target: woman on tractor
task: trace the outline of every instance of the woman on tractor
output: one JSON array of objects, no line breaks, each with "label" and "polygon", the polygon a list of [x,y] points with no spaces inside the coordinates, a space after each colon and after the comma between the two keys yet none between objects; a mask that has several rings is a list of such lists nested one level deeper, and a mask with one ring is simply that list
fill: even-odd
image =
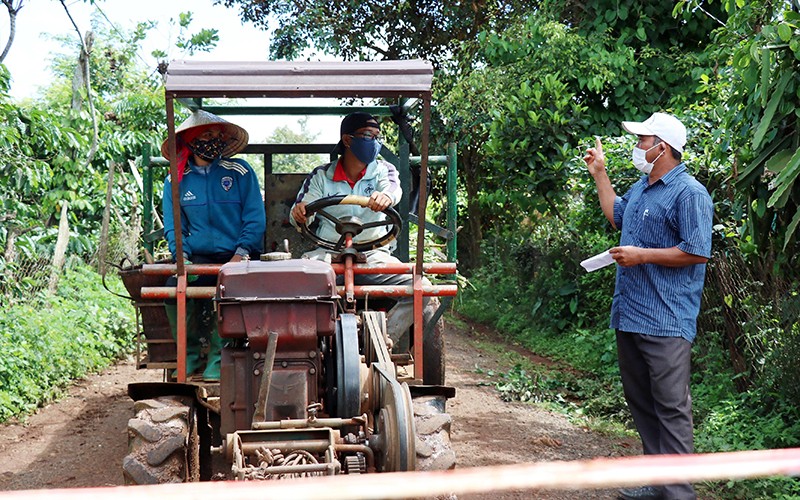
[{"label": "woman on tractor", "polygon": [[[174,261],[180,258],[187,264],[200,264],[234,262],[258,257],[262,250],[266,222],[264,206],[258,179],[253,169],[245,160],[231,157],[242,150],[248,143],[248,133],[241,127],[203,110],[197,110],[176,129],[176,142],[182,246],[182,255],[176,255],[176,238],[173,209],[172,180],[169,175],[164,182],[163,207],[165,235]],[[219,381],[221,341],[214,320],[211,300],[192,299],[186,301],[187,332],[186,375],[190,376],[201,367],[201,338],[205,337],[209,346],[207,361],[202,375],[204,381]],[[217,275],[189,275],[188,286],[216,286]],[[175,299],[164,301],[173,335],[177,339],[177,307]],[[160,148],[164,157],[170,159],[166,139]],[[177,286],[177,277],[170,277],[166,286]]]}]

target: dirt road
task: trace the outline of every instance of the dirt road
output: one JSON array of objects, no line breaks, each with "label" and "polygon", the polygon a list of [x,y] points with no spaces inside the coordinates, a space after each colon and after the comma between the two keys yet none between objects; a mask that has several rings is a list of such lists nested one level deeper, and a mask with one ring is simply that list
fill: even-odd
[{"label": "dirt road", "polygon": [[[105,372],[81,381],[71,389],[67,397],[42,409],[23,423],[12,423],[0,426],[0,490],[103,486],[123,484],[120,465],[127,447],[126,422],[132,415],[132,403],[126,394],[126,384],[133,381],[159,381],[161,371],[136,371],[131,362],[123,362]],[[490,332],[463,326],[446,328],[448,383],[456,388],[457,396],[447,404],[453,418],[452,439],[460,467],[467,467],[540,461],[571,460],[636,453],[637,447],[633,439],[607,438],[571,424],[563,416],[543,410],[532,405],[503,402],[492,387],[476,368],[486,371],[505,368],[494,350],[480,349],[476,344],[496,341]],[[537,499],[614,498],[614,491],[531,491],[477,496],[459,496],[463,500],[514,499]]]}]

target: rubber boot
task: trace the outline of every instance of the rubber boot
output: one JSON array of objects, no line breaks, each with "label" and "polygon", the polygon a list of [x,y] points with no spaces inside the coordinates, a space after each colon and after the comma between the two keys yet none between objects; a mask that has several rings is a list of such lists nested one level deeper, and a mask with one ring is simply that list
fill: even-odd
[{"label": "rubber boot", "polygon": [[[201,367],[201,359],[200,355],[201,347],[197,333],[197,326],[198,322],[195,312],[195,305],[193,300],[186,300],[186,307],[186,373],[187,377],[191,375]],[[177,341],[177,304],[169,304],[165,303],[165,309],[169,322],[173,338]],[[172,371],[172,378],[177,378],[177,370]]]},{"label": "rubber boot", "polygon": [[220,369],[222,340],[217,331],[216,322],[213,322],[208,332],[209,348],[208,356],[205,370],[203,372],[203,380],[207,382],[218,382],[220,379]]}]

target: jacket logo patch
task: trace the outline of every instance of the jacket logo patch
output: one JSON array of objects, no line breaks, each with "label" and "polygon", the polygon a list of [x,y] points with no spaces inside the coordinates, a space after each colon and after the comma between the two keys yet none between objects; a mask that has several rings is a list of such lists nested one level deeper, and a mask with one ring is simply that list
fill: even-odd
[{"label": "jacket logo patch", "polygon": [[364,187],[364,192],[366,196],[370,196],[374,191],[375,189],[373,185],[371,184],[369,184]]},{"label": "jacket logo patch", "polygon": [[196,196],[190,191],[186,191],[183,196],[182,201],[191,201],[196,199]]},{"label": "jacket logo patch", "polygon": [[226,176],[221,179],[221,184],[222,188],[226,191],[230,191],[233,185],[233,178],[229,176]]}]

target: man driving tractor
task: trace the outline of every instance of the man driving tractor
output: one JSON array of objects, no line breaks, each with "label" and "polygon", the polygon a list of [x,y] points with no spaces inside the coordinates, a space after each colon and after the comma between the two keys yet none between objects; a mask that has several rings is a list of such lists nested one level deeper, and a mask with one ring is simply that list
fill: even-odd
[{"label": "man driving tractor", "polygon": [[[391,163],[377,158],[382,146],[380,125],[376,118],[367,113],[357,112],[345,116],[340,125],[340,140],[335,151],[342,155],[336,161],[316,167],[305,179],[290,212],[291,223],[296,227],[312,222],[306,215],[306,206],[315,200],[336,195],[356,195],[368,197],[369,201],[366,208],[356,205],[337,205],[326,208],[336,219],[347,216],[358,217],[365,224],[387,220],[384,210],[398,204],[402,195],[398,172]],[[403,297],[387,314],[387,332],[395,343],[403,337],[413,323],[413,301],[411,297]],[[412,285],[413,277],[407,274],[361,274],[354,277],[357,285]],[[402,262],[392,254],[397,242],[393,239],[387,243],[364,252],[368,263],[382,264]],[[325,217],[319,217],[316,233],[322,240],[335,241],[341,239],[334,223]],[[367,228],[354,238],[354,243],[380,239],[381,234],[387,231],[379,226]],[[306,258],[330,262],[335,252],[325,248],[318,248],[303,255]],[[424,298],[426,324],[437,309],[429,296]],[[427,279],[423,278],[424,284],[429,285]]]}]

